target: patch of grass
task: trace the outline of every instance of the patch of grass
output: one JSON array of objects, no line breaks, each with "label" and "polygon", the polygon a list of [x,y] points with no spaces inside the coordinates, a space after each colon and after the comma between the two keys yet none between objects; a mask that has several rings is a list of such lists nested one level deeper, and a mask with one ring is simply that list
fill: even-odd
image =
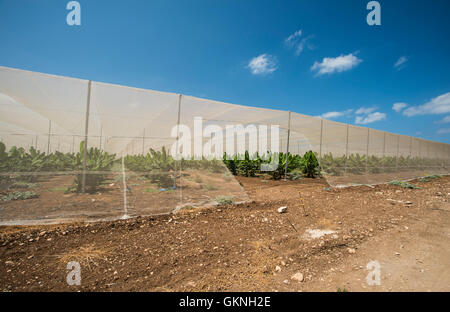
[{"label": "patch of grass", "polygon": [[388,182],[392,185],[400,186],[400,187],[412,189],[421,189],[417,185],[411,184],[405,181],[394,180],[390,182]]},{"label": "patch of grass", "polygon": [[21,192],[19,191],[15,191],[1,197],[1,200],[7,202],[11,201],[12,200],[23,200],[40,197],[34,192],[30,191]]},{"label": "patch of grass", "polygon": [[423,177],[419,178],[419,182],[427,182],[431,181],[435,179],[441,178],[441,176],[439,175],[430,175]]},{"label": "patch of grass", "polygon": [[16,181],[8,188],[13,189],[28,189],[37,187],[38,184],[36,183],[32,183],[20,181]]},{"label": "patch of grass", "polygon": [[147,188],[142,191],[149,193],[153,193],[159,191],[156,189],[151,188]]},{"label": "patch of grass", "polygon": [[194,178],[194,181],[197,183],[201,183],[204,181],[199,177],[198,176]]},{"label": "patch of grass", "polygon": [[347,288],[340,289],[342,288],[338,288],[337,291],[338,292],[349,292],[345,289]]},{"label": "patch of grass", "polygon": [[81,247],[75,248],[69,251],[62,255],[57,256],[59,260],[64,266],[68,263],[72,261],[78,261],[81,265],[86,266],[90,269],[91,264],[98,266],[98,260],[107,260],[107,256],[109,253],[109,249],[101,248],[97,248],[95,245],[91,244]]},{"label": "patch of grass", "polygon": [[226,196],[217,196],[215,200],[219,205],[228,205],[232,204],[232,197]]},{"label": "patch of grass", "polygon": [[68,188],[66,187],[57,187],[55,188],[50,188],[49,191],[54,192],[68,192]]},{"label": "patch of grass", "polygon": [[209,191],[219,190],[217,189],[219,188],[213,185],[207,184],[202,187]]}]

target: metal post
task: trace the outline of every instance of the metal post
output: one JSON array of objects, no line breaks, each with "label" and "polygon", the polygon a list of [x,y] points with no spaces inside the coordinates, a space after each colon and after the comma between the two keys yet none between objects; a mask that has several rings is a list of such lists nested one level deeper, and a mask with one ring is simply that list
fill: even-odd
[{"label": "metal post", "polygon": [[322,150],[323,134],[323,119],[321,119],[321,123],[320,136],[320,140],[319,155],[319,161],[321,160],[322,156]]},{"label": "metal post", "polygon": [[367,128],[367,137],[366,154],[366,160],[365,169],[367,175],[368,173],[368,165],[369,149],[369,144],[370,132],[370,128]]},{"label": "metal post", "polygon": [[446,145],[442,144],[443,153],[442,160],[442,168],[445,168],[445,164],[444,160],[446,159],[445,146]]},{"label": "metal post", "polygon": [[400,136],[398,134],[397,136],[397,146],[396,161],[396,171],[398,171],[398,165],[399,149],[399,140]]},{"label": "metal post", "polygon": [[144,155],[145,151],[145,127],[143,131],[142,146],[142,155]]},{"label": "metal post", "polygon": [[412,155],[412,137],[410,137],[410,146],[409,151],[410,149],[409,154],[410,162],[408,163],[411,163]]},{"label": "metal post", "polygon": [[101,125],[100,139],[99,145],[99,149],[102,150],[102,127]]},{"label": "metal post", "polygon": [[382,171],[384,174],[385,170],[385,157],[386,141],[386,132],[383,132],[383,144],[382,165]]},{"label": "metal post", "polygon": [[421,165],[422,160],[421,155],[421,148],[420,139],[418,139],[419,149],[418,156],[419,154],[419,168],[423,167]]},{"label": "metal post", "polygon": [[[179,134],[180,116],[181,108],[181,104],[182,94],[179,94],[178,108],[177,123],[177,128],[176,147],[176,155],[178,159],[178,150]],[[179,159],[180,169],[180,184],[180,204],[182,201],[182,193],[181,178],[182,174],[181,173],[182,169],[181,164],[181,158]],[[174,183],[174,187],[176,187],[176,167],[175,168]],[[175,161],[175,166],[176,166],[176,162]]]},{"label": "metal post", "polygon": [[91,86],[91,82],[89,79],[88,85],[87,104],[86,109],[85,130],[84,150],[83,157],[83,164],[82,185],[82,193],[85,193],[86,179],[86,170],[87,158],[88,138],[88,134],[89,118],[90,104]]},{"label": "metal post", "polygon": [[346,174],[347,170],[348,151],[349,134],[349,124],[346,124],[346,147],[345,158],[346,156],[345,160],[344,169],[344,174]]},{"label": "metal post", "polygon": [[47,156],[50,152],[50,145],[51,129],[51,120],[49,120],[49,124],[48,137],[48,141],[47,152]]},{"label": "metal post", "polygon": [[287,176],[288,162],[289,150],[290,132],[291,114],[290,110],[289,112],[288,127],[287,141],[286,152],[286,158],[285,171],[285,175],[284,180],[286,181]]}]

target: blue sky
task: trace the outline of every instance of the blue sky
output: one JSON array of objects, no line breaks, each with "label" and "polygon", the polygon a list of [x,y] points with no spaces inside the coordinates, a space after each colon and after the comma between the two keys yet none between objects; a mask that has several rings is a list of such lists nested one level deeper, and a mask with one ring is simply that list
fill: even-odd
[{"label": "blue sky", "polygon": [[0,0],[0,65],[35,71],[69,76],[150,89],[180,93],[238,104],[287,110],[397,133],[450,143],[450,17],[450,1],[422,1],[381,0],[381,26],[369,26],[366,22],[368,0],[265,1],[207,0],[173,1],[167,0],[81,1],[81,26],[68,26],[66,22],[68,0]]}]

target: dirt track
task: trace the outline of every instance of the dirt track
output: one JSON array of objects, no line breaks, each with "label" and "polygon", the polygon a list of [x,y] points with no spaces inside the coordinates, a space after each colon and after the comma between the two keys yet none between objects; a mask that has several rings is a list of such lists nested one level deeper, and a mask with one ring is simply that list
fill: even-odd
[{"label": "dirt track", "polygon": [[[135,219],[101,223],[32,227],[1,227],[0,232],[0,289],[6,291],[196,291],[308,291],[345,289],[350,291],[357,290],[427,290],[450,291],[450,275],[448,267],[450,239],[449,230],[450,176],[428,182],[417,183],[422,189],[404,189],[390,184],[373,187],[362,186],[343,189],[330,189],[324,180],[276,181],[263,181],[257,178],[239,178],[254,203],[240,205],[186,210],[174,216]],[[82,286],[68,286],[66,282],[66,263],[73,260],[81,262]],[[364,279],[368,272],[364,266],[371,260],[378,260],[381,265],[381,286],[367,286]],[[316,239],[308,237],[306,230],[326,230],[335,232]],[[304,282],[297,282],[290,279],[297,271],[303,274]],[[288,206],[287,214],[279,214],[276,210],[281,206]],[[304,215],[298,191],[300,191],[308,216]]]}]

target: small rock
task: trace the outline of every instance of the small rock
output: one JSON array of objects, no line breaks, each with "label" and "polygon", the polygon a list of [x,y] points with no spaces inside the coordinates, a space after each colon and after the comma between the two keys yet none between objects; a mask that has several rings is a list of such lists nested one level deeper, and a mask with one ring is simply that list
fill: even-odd
[{"label": "small rock", "polygon": [[285,284],[289,284],[289,281],[287,279],[282,282]]},{"label": "small rock", "polygon": [[196,283],[192,281],[191,281],[187,283],[186,286],[191,287],[195,287],[196,285]]},{"label": "small rock", "polygon": [[264,217],[266,218],[263,218],[263,222],[268,222],[268,218]]},{"label": "small rock", "polygon": [[276,266],[275,269],[276,272],[280,272],[281,271],[281,267],[280,266]]},{"label": "small rock", "polygon": [[295,274],[291,276],[291,280],[294,280],[298,282],[303,282],[304,278],[303,274],[299,272],[295,273]]},{"label": "small rock", "polygon": [[349,254],[355,254],[356,252],[356,250],[352,248],[348,248],[347,250]]},{"label": "small rock", "polygon": [[285,206],[283,206],[279,208],[278,207],[277,212],[281,214],[282,213],[288,212],[287,211],[287,207]]},{"label": "small rock", "polygon": [[8,265],[14,265],[13,261],[6,261],[5,264]]}]

